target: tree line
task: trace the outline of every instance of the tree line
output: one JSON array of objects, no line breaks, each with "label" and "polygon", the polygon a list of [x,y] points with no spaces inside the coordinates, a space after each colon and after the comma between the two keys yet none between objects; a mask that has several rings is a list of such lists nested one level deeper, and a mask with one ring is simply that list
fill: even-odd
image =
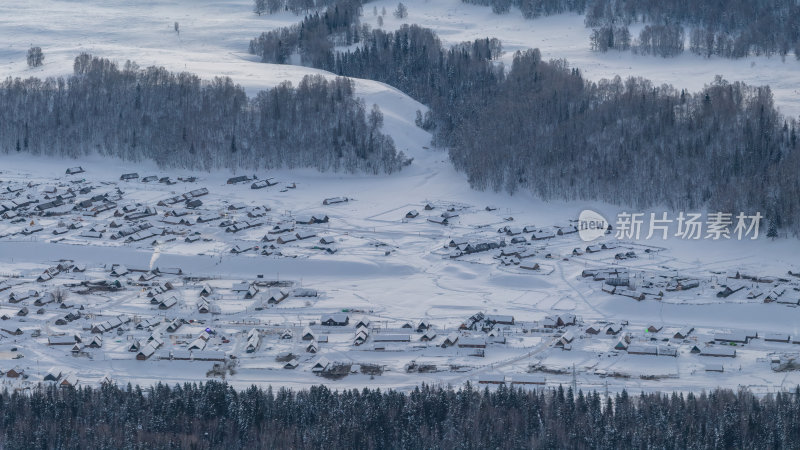
[{"label": "tree line", "polygon": [[600,45],[596,45],[596,33],[607,39],[610,32],[620,29],[627,31],[630,24],[639,22],[647,24],[629,48],[645,54],[652,54],[668,57],[683,53],[687,34],[690,42],[688,49],[693,53],[708,57],[715,55],[728,58],[739,58],[755,55],[778,55],[784,57],[793,52],[800,60],[800,4],[794,0],[711,0],[705,1],[663,0],[461,0],[466,3],[491,6],[494,12],[500,14],[508,12],[512,6],[518,7],[524,16],[531,19],[547,15],[571,12],[585,15],[585,25],[593,29],[590,45],[594,50],[607,51],[611,49],[627,50],[622,44],[608,45],[606,40]]},{"label": "tree line", "polygon": [[612,50],[624,51],[629,50],[636,54],[670,57],[678,55],[684,51],[685,43],[685,31],[683,27],[677,24],[673,23],[663,25],[649,24],[643,27],[637,39],[632,38],[627,25],[615,25],[613,23],[593,28],[590,38],[590,47],[593,51],[606,52]]},{"label": "tree line", "polygon": [[254,12],[259,15],[264,14],[272,14],[284,11],[290,11],[297,15],[304,13],[307,14],[311,11],[333,5],[340,0],[254,0]]},{"label": "tree line", "polygon": [[676,210],[710,208],[725,212],[760,211],[772,226],[800,233],[800,203],[796,167],[800,167],[800,145],[796,120],[782,117],[774,107],[771,90],[718,79],[696,94],[667,85],[658,86],[638,77],[590,82],[564,60],[542,61],[538,49],[516,54],[509,71],[494,60],[502,48],[498,40],[484,39],[445,48],[432,30],[406,24],[396,31],[372,30],[361,37],[361,46],[344,51],[326,50],[313,59],[326,62],[318,67],[345,76],[371,79],[387,83],[431,107],[426,117],[418,117],[417,124],[433,131],[436,143],[448,147],[454,166],[467,174],[473,188],[503,190],[513,193],[526,189],[547,200],[599,200],[643,208],[661,204]]},{"label": "tree line", "polygon": [[40,386],[27,393],[2,391],[0,395],[1,445],[6,449],[85,448],[326,448],[330,449],[371,448],[523,448],[544,449],[567,448],[605,449],[644,448],[686,449],[727,448],[797,448],[800,444],[800,389],[758,397],[746,390],[716,389],[710,392],[630,395],[625,391],[609,396],[563,388],[530,390],[504,387],[478,389],[469,384],[457,389],[422,385],[409,392],[374,389],[332,391],[321,385],[298,391],[254,387],[239,391],[225,383],[211,381],[170,386],[161,384],[145,388],[104,384],[100,387],[61,388]]},{"label": "tree line", "polygon": [[592,0],[461,0],[465,3],[474,4],[485,6],[491,6],[494,12],[498,14],[503,14],[509,12],[512,6],[518,8],[526,19],[531,19],[568,12],[584,13],[588,5],[592,4]]},{"label": "tree line", "polygon": [[191,73],[172,73],[161,67],[141,68],[129,61],[122,67],[108,60],[83,54],[75,59],[73,75],[65,78],[9,78],[0,83],[0,149],[5,152],[22,151],[38,154],[77,157],[94,152],[133,161],[148,159],[163,167],[178,167],[207,170],[221,168],[252,170],[283,167],[311,167],[324,171],[391,173],[408,163],[402,153],[398,154],[391,138],[381,132],[383,116],[376,105],[369,111],[355,95],[352,80],[341,78],[327,80],[320,76],[306,76],[296,87],[287,82],[248,98],[243,88],[227,78],[216,78],[206,83]]}]

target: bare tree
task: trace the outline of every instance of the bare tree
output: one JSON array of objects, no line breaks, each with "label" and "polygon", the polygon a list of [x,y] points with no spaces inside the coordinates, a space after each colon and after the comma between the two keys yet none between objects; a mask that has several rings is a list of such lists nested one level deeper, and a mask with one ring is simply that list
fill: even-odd
[{"label": "bare tree", "polygon": [[64,303],[67,299],[69,291],[68,291],[64,288],[60,286],[59,286],[52,292],[53,298],[57,303]]},{"label": "bare tree", "polygon": [[41,47],[35,46],[29,49],[27,55],[27,63],[30,68],[41,66],[43,64],[44,56]]}]

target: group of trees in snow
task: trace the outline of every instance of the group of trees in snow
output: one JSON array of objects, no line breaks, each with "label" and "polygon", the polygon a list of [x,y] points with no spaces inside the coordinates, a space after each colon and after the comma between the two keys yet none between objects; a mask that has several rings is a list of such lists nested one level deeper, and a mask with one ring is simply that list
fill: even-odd
[{"label": "group of trees in snow", "polygon": [[283,64],[289,63],[292,55],[299,54],[302,64],[317,67],[330,67],[332,61],[333,49],[335,45],[350,45],[360,42],[361,36],[368,32],[366,28],[360,26],[361,0],[340,0],[335,4],[328,7],[320,14],[319,12],[306,16],[300,24],[289,27],[280,28],[264,33],[252,40],[249,45],[249,52],[260,56],[263,62]]},{"label": "group of trees in snow", "polygon": [[800,59],[800,4],[793,0],[721,0],[697,2],[686,2],[679,0],[594,0],[586,9],[586,22],[588,26],[597,26],[610,23],[625,23],[641,22],[672,29],[671,34],[680,36],[683,43],[685,33],[683,26],[689,28],[690,51],[705,56],[715,55],[732,58],[738,58],[753,55],[776,55],[785,56],[793,51]]},{"label": "group of trees in snow", "polygon": [[493,11],[498,14],[503,14],[509,12],[512,6],[517,7],[525,18],[530,19],[568,12],[576,12],[583,13],[592,0],[461,0],[465,3],[474,4],[485,6],[491,6]]},{"label": "group of trees in snow", "polygon": [[655,55],[663,57],[670,57],[678,55],[684,51],[685,41],[685,29],[677,23],[669,23],[664,25],[650,24],[644,26],[637,39],[632,39],[628,24],[616,25],[612,22],[601,26],[593,28],[590,37],[590,47],[592,51],[606,52],[612,50],[624,51],[629,50],[641,55]]},{"label": "group of trees in snow", "polygon": [[[317,61],[314,67],[330,71],[343,76],[370,79],[389,84],[403,91],[412,97],[433,107],[436,111],[450,111],[445,115],[439,115],[436,121],[441,134],[448,134],[470,109],[459,103],[467,99],[476,102],[475,108],[481,103],[480,95],[492,95],[487,89],[495,87],[502,74],[502,68],[490,62],[501,53],[502,47],[498,39],[479,39],[471,43],[465,43],[445,49],[436,35],[432,30],[414,25],[403,25],[397,31],[367,30],[360,38],[361,44],[352,50],[344,52],[335,51],[333,47],[311,46],[300,40],[298,47],[302,49],[314,49],[303,55],[305,61]],[[269,52],[261,53],[265,35],[275,36],[290,33],[292,29],[278,29],[262,35],[251,43],[251,51],[261,55],[263,60],[268,60]],[[430,116],[424,120],[431,129],[434,118]],[[316,22],[316,16],[304,20],[303,29],[309,21]],[[329,11],[320,17],[329,18]],[[478,91],[474,96],[471,91]]]},{"label": "group of trees in snow", "polygon": [[627,26],[620,26],[608,25],[602,27],[593,29],[590,38],[590,48],[594,51],[606,52],[613,49],[623,51],[631,49],[631,37],[630,32]]},{"label": "group of trees in snow", "polygon": [[666,24],[664,25],[645,25],[641,31],[638,39],[632,48],[635,52],[646,55],[649,54],[665,57],[676,56],[684,51],[685,37],[685,31],[680,25],[674,24]]},{"label": "group of trees in snow", "polygon": [[307,14],[311,11],[333,5],[340,0],[254,0],[254,5],[253,10],[257,15],[266,14],[272,14],[284,11],[290,11],[295,14]]},{"label": "group of trees in snow", "polygon": [[42,65],[44,60],[44,55],[41,47],[35,46],[29,49],[27,53],[27,63],[30,68],[37,67]]},{"label": "group of trees in snow", "polygon": [[171,73],[160,67],[141,68],[129,61],[121,68],[108,60],[82,54],[75,59],[73,75],[67,78],[29,79],[7,79],[0,84],[0,152],[25,151],[30,153],[76,157],[94,152],[130,160],[150,159],[165,167],[256,169],[284,167],[312,167],[320,170],[379,173],[397,171],[405,162],[405,156],[397,153],[391,138],[381,132],[382,114],[376,107],[368,112],[363,103],[355,97],[353,81],[343,78],[328,80],[320,76],[306,76],[296,87],[287,82],[248,98],[243,88],[226,78],[218,78],[206,83],[191,73]]},{"label": "group of trees in snow", "polygon": [[635,53],[646,55],[656,55],[664,57],[676,56],[684,51],[685,37],[684,28],[677,24],[657,25],[645,25],[639,35],[638,39],[632,39],[629,29],[627,25],[615,25],[611,23],[593,29],[590,38],[590,48],[595,51],[604,52],[611,50],[617,50],[622,51],[631,50]]},{"label": "group of trees in snow", "polygon": [[795,172],[800,165],[800,141],[797,121],[783,118],[774,108],[770,89],[717,80],[698,93],[690,93],[667,85],[657,86],[641,78],[607,80],[596,83],[585,80],[563,61],[543,62],[537,50],[517,54],[511,69],[482,107],[467,115],[450,140],[450,155],[457,168],[466,172],[472,185],[480,189],[505,190],[512,193],[520,189],[531,190],[544,199],[599,200],[642,208],[662,204],[674,210],[699,210],[706,207],[720,212],[760,212],[778,227],[800,232],[800,179]]},{"label": "group of trees in snow", "polygon": [[8,450],[38,448],[279,448],[373,449],[394,448],[584,448],[588,449],[653,448],[699,449],[712,448],[798,448],[800,444],[800,390],[757,397],[748,391],[717,389],[707,393],[630,395],[626,392],[606,396],[595,392],[573,392],[571,388],[528,390],[500,386],[495,389],[477,389],[469,384],[459,389],[423,386],[407,392],[373,389],[333,391],[324,386],[298,391],[254,387],[239,391],[224,383],[211,381],[203,384],[157,385],[147,388],[105,384],[98,388],[37,387],[30,392],[0,392],[0,414],[3,424],[0,445]]},{"label": "group of trees in snow", "polygon": [[432,116],[428,120],[430,130],[432,121],[436,123],[438,142],[448,146],[452,141],[450,135],[461,132],[460,128],[469,115],[475,114],[492,96],[496,87],[503,76],[503,67],[493,64],[493,60],[499,56],[502,50],[501,42],[496,39],[480,39],[445,48],[432,30],[414,25],[405,25],[393,32],[375,30],[364,39],[361,46],[352,51],[338,52],[334,55],[334,65],[328,69],[339,75],[377,80],[393,86],[431,107]]},{"label": "group of trees in snow", "polygon": [[484,39],[445,48],[432,30],[412,25],[390,32],[375,29],[362,36],[361,46],[345,51],[328,50],[317,67],[345,76],[372,79],[390,84],[431,107],[429,115],[417,117],[418,124],[433,130],[436,143],[448,147],[455,166],[466,173],[473,188],[514,191],[529,190],[545,199],[598,200],[639,207],[665,205],[676,210],[709,208],[731,213],[760,211],[774,226],[800,233],[800,202],[796,168],[800,166],[800,144],[797,121],[781,116],[774,107],[770,89],[717,80],[700,92],[693,93],[637,78],[589,82],[565,61],[542,61],[537,50],[517,54],[509,71],[493,60],[502,48],[497,40]]},{"label": "group of trees in snow", "polygon": [[[638,22],[648,25],[633,42],[631,48],[642,52],[664,56],[673,56],[683,52],[687,33],[690,43],[688,47],[691,52],[705,56],[716,55],[729,58],[738,58],[754,55],[776,55],[785,56],[792,52],[800,59],[800,4],[795,0],[712,0],[696,1],[674,0],[461,0],[466,3],[490,6],[497,13],[506,13],[512,5],[518,7],[526,18],[530,18],[566,12],[585,14],[585,26],[594,28],[591,45],[596,50],[622,49],[618,46],[597,45],[594,38],[598,34],[608,36],[608,32]],[[680,37],[680,46],[676,41]]]}]

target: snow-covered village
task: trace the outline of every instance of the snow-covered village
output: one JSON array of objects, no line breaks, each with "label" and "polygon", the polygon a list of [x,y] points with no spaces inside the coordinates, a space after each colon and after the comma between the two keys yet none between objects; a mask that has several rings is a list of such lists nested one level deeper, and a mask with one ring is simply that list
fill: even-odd
[{"label": "snow-covered village", "polygon": [[255,174],[218,178],[203,174],[172,177],[156,172],[108,174],[76,165],[55,176],[5,170],[1,173],[2,323],[3,384],[23,390],[46,380],[60,385],[170,381],[217,378],[241,385],[268,382],[302,387],[308,385],[404,387],[424,382],[553,386],[578,383],[583,387],[618,391],[624,388],[692,390],[698,386],[737,385],[768,393],[799,382],[800,335],[795,318],[800,300],[799,266],[736,261],[691,261],[669,248],[669,242],[620,240],[612,231],[588,245],[579,238],[574,217],[547,223],[526,210],[518,217],[511,209],[432,197],[388,199],[382,195],[344,196],[326,186]]}]

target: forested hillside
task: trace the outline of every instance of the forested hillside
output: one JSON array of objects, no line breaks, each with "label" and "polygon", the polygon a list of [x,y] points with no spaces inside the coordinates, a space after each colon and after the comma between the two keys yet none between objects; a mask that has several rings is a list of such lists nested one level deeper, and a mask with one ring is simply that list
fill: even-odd
[{"label": "forested hillside", "polygon": [[286,83],[248,98],[243,88],[234,84],[229,78],[219,78],[206,82],[189,73],[171,73],[160,67],[140,68],[130,61],[121,68],[108,60],[83,54],[76,58],[72,77],[56,79],[7,79],[0,84],[0,149],[5,152],[23,151],[38,154],[76,157],[94,152],[134,161],[149,159],[164,167],[180,167],[200,169],[225,168],[252,170],[282,167],[312,167],[320,170],[379,173],[399,170],[407,160],[402,154],[397,155],[392,139],[381,132],[383,116],[376,106],[369,110],[354,96],[353,81],[343,78],[328,81],[320,76],[307,76],[296,87]]},{"label": "forested hillside", "polygon": [[[704,91],[693,93],[667,85],[656,86],[644,79],[613,80],[596,83],[584,79],[566,60],[543,62],[537,50],[517,54],[509,71],[493,61],[502,46],[494,39],[482,39],[445,49],[433,30],[407,25],[392,33],[376,29],[362,35],[359,48],[342,52],[315,46],[307,48],[307,61],[323,61],[320,67],[344,76],[372,79],[390,84],[431,107],[429,115],[418,119],[418,125],[434,130],[437,143],[448,147],[455,166],[466,173],[473,188],[514,191],[529,190],[546,199],[575,200],[600,200],[639,207],[662,205],[677,209],[710,208],[721,211],[760,211],[773,226],[800,232],[800,184],[795,169],[800,166],[800,145],[796,121],[780,115],[774,107],[770,89],[712,79]],[[263,36],[251,43],[251,50],[263,56],[269,54],[259,43],[265,41]],[[319,20],[331,20],[327,12]]]},{"label": "forested hillside", "polygon": [[324,448],[329,449],[380,448],[576,448],[601,449],[648,448],[693,449],[716,448],[797,448],[800,443],[800,390],[758,398],[745,390],[737,392],[722,389],[700,394],[643,394],[632,397],[625,392],[604,398],[596,392],[574,394],[571,389],[534,390],[500,387],[491,391],[467,386],[459,390],[423,386],[408,393],[367,389],[334,391],[322,386],[299,391],[250,388],[240,392],[225,383],[210,382],[203,384],[123,388],[107,384],[97,389],[40,387],[27,394],[2,392],[0,398],[3,431],[0,444],[7,449],[53,448]]}]

